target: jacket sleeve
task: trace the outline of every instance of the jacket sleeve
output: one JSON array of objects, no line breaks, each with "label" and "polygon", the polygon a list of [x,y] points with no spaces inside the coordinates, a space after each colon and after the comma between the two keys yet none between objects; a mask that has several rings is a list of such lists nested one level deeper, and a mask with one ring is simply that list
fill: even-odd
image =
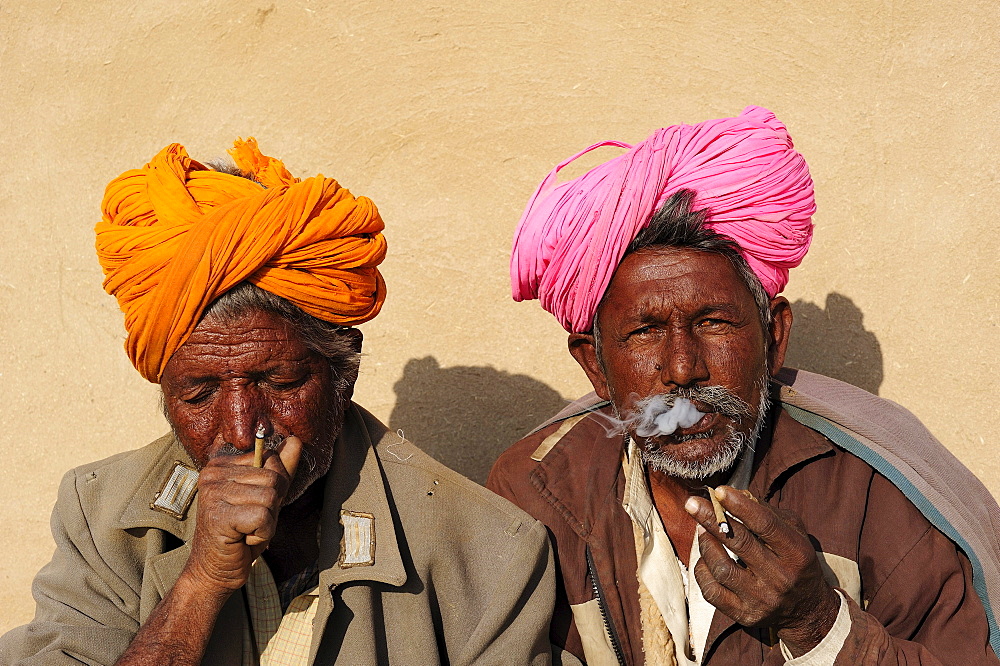
[{"label": "jacket sleeve", "polygon": [[899,666],[960,664],[964,666],[995,665],[1000,664],[989,643],[989,629],[984,609],[972,583],[972,568],[970,562],[946,536],[930,526],[866,601],[866,610],[850,599],[851,629],[835,662],[836,666]]},{"label": "jacket sleeve", "polygon": [[520,497],[519,488],[522,492],[528,485],[527,480],[532,469],[531,461],[526,451],[535,445],[525,446],[533,438],[525,438],[506,451],[496,460],[491,469],[486,480],[485,487],[521,508],[532,505],[524,498]]},{"label": "jacket sleeve", "polygon": [[76,472],[71,471],[63,478],[51,520],[51,527],[56,546],[52,560],[40,570],[31,587],[37,608],[34,618],[29,624],[12,630],[0,638],[0,663],[4,666],[22,666],[80,664],[110,666],[123,653],[138,630],[139,593],[128,584],[103,557],[82,509],[78,492]]},{"label": "jacket sleeve", "polygon": [[498,574],[495,579],[502,582],[491,591],[491,596],[461,655],[453,663],[459,666],[478,666],[520,664],[543,666],[554,662],[569,665],[579,663],[570,655],[561,655],[553,650],[549,642],[549,630],[555,595],[555,577],[553,557],[545,527],[538,520],[520,527],[526,531],[517,548]]}]

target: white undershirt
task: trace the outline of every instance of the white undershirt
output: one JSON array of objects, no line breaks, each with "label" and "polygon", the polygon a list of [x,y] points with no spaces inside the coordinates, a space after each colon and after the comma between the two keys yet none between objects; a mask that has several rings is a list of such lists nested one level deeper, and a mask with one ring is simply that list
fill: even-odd
[{"label": "white undershirt", "polygon": [[[690,552],[689,567],[685,567],[678,557],[652,501],[637,445],[630,439],[623,461],[626,483],[622,505],[642,534],[644,549],[638,556],[639,577],[654,600],[674,641],[677,666],[700,666],[711,625],[716,609],[703,598],[700,587],[690,573],[700,557],[698,538],[705,531],[699,524]],[[849,608],[841,594],[841,606],[834,626],[822,642],[809,652],[786,663],[790,666],[832,666],[850,630]],[[727,485],[740,489],[748,488],[752,469],[753,453],[748,449],[740,458]],[[787,647],[780,645],[785,659],[792,659]]]}]

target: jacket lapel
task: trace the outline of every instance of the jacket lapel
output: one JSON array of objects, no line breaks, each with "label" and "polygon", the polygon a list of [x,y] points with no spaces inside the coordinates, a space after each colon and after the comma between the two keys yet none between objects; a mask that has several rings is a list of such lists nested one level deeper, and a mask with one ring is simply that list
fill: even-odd
[{"label": "jacket lapel", "polygon": [[[333,462],[327,479],[321,529],[321,548],[318,563],[320,569],[318,609],[313,622],[313,638],[311,646],[311,660],[315,660],[328,621],[333,610],[333,590],[347,582],[370,581],[401,587],[408,579],[397,539],[397,526],[378,452],[400,442],[400,437],[388,431],[375,419],[352,403],[347,412],[343,431],[337,442]],[[345,547],[352,551],[351,539],[368,538],[370,533],[371,564],[344,562]],[[345,522],[365,523],[370,532],[345,532]],[[378,446],[373,443],[378,437]],[[345,521],[345,512],[350,518]]]},{"label": "jacket lapel", "polygon": [[[396,536],[396,523],[390,506],[387,489],[377,451],[359,409],[352,405],[342,434],[337,443],[335,458],[327,483],[322,520],[322,541],[319,561],[321,587],[333,587],[349,581],[368,580],[399,586],[406,582],[406,575]],[[344,532],[344,513],[370,518],[374,545],[372,549],[373,561],[368,565],[353,565],[341,562],[344,547],[352,537]],[[382,448],[400,440],[395,434],[383,433],[378,447]]]},{"label": "jacket lapel", "polygon": [[[754,470],[749,490],[758,501],[769,501],[776,489],[782,476],[793,467],[831,451],[833,446],[822,436],[800,425],[786,413],[784,409],[778,408],[769,433],[765,433],[755,450]],[[707,659],[718,638],[736,624],[732,619],[717,610],[714,615],[707,638],[704,654]]]},{"label": "jacket lapel", "polygon": [[[119,520],[120,529],[151,528],[167,532],[181,541],[180,546],[151,557],[146,561],[142,594],[153,598],[143,600],[143,607],[153,608],[172,589],[187,562],[191,552],[190,541],[194,533],[197,510],[197,493],[181,518],[150,508],[178,462],[193,467],[193,461],[177,440],[170,434],[163,438],[167,444],[162,453],[127,492],[129,499],[126,503]],[[230,596],[217,618],[211,639],[202,663],[224,666],[241,666],[243,637],[247,628],[241,593],[237,592]]]},{"label": "jacket lapel", "polygon": [[[544,499],[552,506],[579,537],[589,550],[603,601],[614,636],[619,641],[627,664],[637,663],[641,658],[642,645],[633,645],[625,628],[639,623],[638,596],[623,592],[618,588],[621,581],[635,581],[637,567],[630,519],[621,506],[625,483],[621,463],[624,442],[620,436],[608,436],[607,430],[595,416],[579,422],[557,442],[553,443],[530,477],[530,482]],[[585,409],[595,412],[589,396],[584,397]],[[594,581],[579,581],[579,587],[591,588]],[[583,577],[589,577],[588,568],[584,568]],[[586,553],[582,550],[578,556],[585,559]],[[569,416],[583,413],[578,410]]]},{"label": "jacket lapel", "polygon": [[146,468],[146,472],[134,481],[131,487],[123,489],[123,495],[128,498],[119,519],[119,527],[123,530],[148,528],[162,531],[174,536],[181,542],[181,546],[149,557],[145,564],[142,607],[150,609],[158,603],[174,585],[190,554],[189,542],[194,532],[194,519],[197,509],[197,494],[182,518],[152,509],[151,505],[178,463],[193,466],[191,459],[183,448],[172,435],[167,435],[159,441],[166,443],[158,457]]},{"label": "jacket lapel", "polygon": [[[157,441],[166,444],[158,457],[146,468],[146,472],[132,483],[131,487],[123,488],[122,495],[129,498],[124,507],[119,520],[119,527],[126,530],[136,528],[152,528],[165,531],[186,542],[193,535],[197,496],[181,519],[151,508],[151,505],[178,463],[193,467],[193,461],[173,435],[167,435]],[[129,479],[122,479],[123,483],[128,483]]]}]

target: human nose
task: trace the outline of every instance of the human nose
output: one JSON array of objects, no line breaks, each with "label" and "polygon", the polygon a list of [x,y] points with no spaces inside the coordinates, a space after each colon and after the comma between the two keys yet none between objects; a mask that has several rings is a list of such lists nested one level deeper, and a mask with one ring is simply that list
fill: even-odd
[{"label": "human nose", "polygon": [[241,387],[227,392],[220,405],[219,422],[219,432],[225,443],[231,444],[241,451],[247,452],[253,450],[257,433],[261,429],[266,436],[272,434],[273,428],[262,396],[254,387]]},{"label": "human nose", "polygon": [[686,328],[675,328],[666,336],[661,354],[661,360],[657,367],[660,372],[660,378],[663,385],[669,388],[684,388],[692,386],[709,378],[709,372],[698,339]]}]

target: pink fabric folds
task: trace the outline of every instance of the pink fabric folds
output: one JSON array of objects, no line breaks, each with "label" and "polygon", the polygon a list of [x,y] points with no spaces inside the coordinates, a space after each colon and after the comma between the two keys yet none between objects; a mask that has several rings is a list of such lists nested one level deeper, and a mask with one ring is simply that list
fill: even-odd
[{"label": "pink fabric folds", "polygon": [[[804,158],[796,152],[785,126],[767,109],[750,105],[737,117],[662,128],[634,147],[614,140],[597,143],[556,166],[541,183],[525,209],[515,234],[511,262],[512,296],[517,301],[536,299],[571,333],[591,330],[596,309],[627,247],[665,201],[681,188],[696,190],[695,209],[708,209],[708,226],[738,242],[748,262],[771,297],[780,292],[788,281],[788,270],[798,265],[806,254],[812,235],[811,217],[815,210],[812,181]],[[593,149],[607,145],[623,147],[629,151],[570,181],[554,185],[560,169]]]}]

